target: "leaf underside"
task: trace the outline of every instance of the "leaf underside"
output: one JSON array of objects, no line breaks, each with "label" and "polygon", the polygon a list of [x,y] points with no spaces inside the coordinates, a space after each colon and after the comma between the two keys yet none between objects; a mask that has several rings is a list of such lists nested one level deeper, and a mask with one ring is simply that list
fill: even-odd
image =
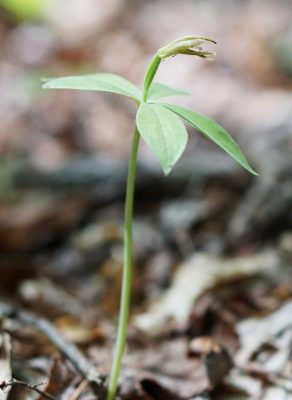
[{"label": "leaf underside", "polygon": [[153,82],[150,87],[150,88],[147,101],[154,101],[163,98],[178,95],[189,95],[189,93],[185,91],[168,86],[158,82]]},{"label": "leaf underside", "polygon": [[126,79],[118,75],[105,73],[101,73],[99,74],[94,74],[78,76],[72,76],[60,78],[55,78],[46,82],[43,86],[44,89],[66,89],[81,90],[100,91],[109,92],[122,95],[127,96],[131,98],[136,101],[141,102],[142,94],[139,88],[138,88],[132,83]]},{"label": "leaf underside", "polygon": [[189,110],[179,106],[170,104],[163,104],[165,107],[174,112],[181,117],[196,129],[208,138],[214,142],[221,148],[226,152],[236,161],[243,167],[252,174],[257,175],[256,171],[253,169],[245,157],[239,146],[226,130],[215,121],[210,118],[198,113]]},{"label": "leaf underside", "polygon": [[153,152],[158,158],[165,174],[169,173],[182,154],[186,146],[188,137],[186,129],[181,119],[174,113],[162,105],[158,104],[154,104],[142,103],[137,111],[136,120],[137,126],[140,133],[143,138]]}]

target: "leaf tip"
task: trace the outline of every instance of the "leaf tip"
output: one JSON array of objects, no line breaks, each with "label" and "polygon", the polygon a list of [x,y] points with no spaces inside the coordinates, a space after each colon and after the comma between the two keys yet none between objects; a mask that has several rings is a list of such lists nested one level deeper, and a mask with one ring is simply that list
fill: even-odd
[{"label": "leaf tip", "polygon": [[[258,176],[259,175],[246,159],[243,161],[245,161],[244,163],[240,162],[239,163],[242,167],[251,174],[255,176]],[[237,162],[239,161],[237,160],[236,160]]]},{"label": "leaf tip", "polygon": [[164,175],[167,176],[169,175],[173,167],[172,165],[170,166],[162,167]]},{"label": "leaf tip", "polygon": [[255,176],[259,176],[259,175],[253,168],[249,168],[248,170],[251,174]]}]

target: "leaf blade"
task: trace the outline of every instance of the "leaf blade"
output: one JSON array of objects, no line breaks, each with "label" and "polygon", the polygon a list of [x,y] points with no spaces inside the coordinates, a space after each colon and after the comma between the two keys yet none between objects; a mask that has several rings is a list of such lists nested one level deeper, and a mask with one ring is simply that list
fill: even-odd
[{"label": "leaf blade", "polygon": [[182,107],[170,104],[164,104],[165,107],[174,112],[188,122],[192,126],[203,134],[215,143],[222,149],[227,153],[238,163],[249,172],[254,175],[258,175],[254,169],[250,165],[245,156],[236,142],[229,134],[224,128],[215,121],[210,118],[203,115],[199,113],[194,112]]},{"label": "leaf blade", "polygon": [[181,119],[176,114],[159,104],[154,104],[142,103],[137,111],[136,120],[138,129],[142,137],[159,160],[165,175],[169,173],[182,154],[186,146],[188,137],[186,129]]},{"label": "leaf blade", "polygon": [[157,82],[153,82],[150,87],[149,92],[149,94],[147,100],[150,101],[154,101],[163,98],[178,95],[189,95],[189,93],[183,90],[177,89],[161,83]]},{"label": "leaf blade", "polygon": [[100,74],[94,74],[77,76],[73,76],[57,78],[52,79],[47,81],[43,86],[44,89],[64,89],[81,90],[100,91],[109,92],[126,96],[131,98],[139,102],[141,101],[142,95],[141,91],[132,83],[126,79],[118,75],[106,73],[102,73]]}]

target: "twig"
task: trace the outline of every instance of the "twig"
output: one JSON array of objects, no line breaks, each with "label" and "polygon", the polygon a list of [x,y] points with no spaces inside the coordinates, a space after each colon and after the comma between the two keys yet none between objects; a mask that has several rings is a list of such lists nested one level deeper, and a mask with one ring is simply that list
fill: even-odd
[{"label": "twig", "polygon": [[89,382],[85,379],[83,380],[82,380],[80,384],[79,384],[74,392],[70,398],[70,400],[77,400],[81,394],[85,389],[87,387]]},{"label": "twig", "polygon": [[27,325],[31,325],[32,326],[44,334],[73,365],[76,369],[87,381],[96,383],[101,388],[104,382],[104,377],[99,374],[96,369],[74,344],[68,342],[63,338],[55,327],[47,320],[34,313],[23,310],[15,306],[0,301],[0,315],[10,318],[14,318]]},{"label": "twig", "polygon": [[42,396],[43,397],[50,400],[57,400],[53,396],[46,392],[41,390],[38,388],[39,386],[44,384],[45,383],[41,383],[34,385],[30,384],[26,382],[14,379],[12,379],[8,381],[4,381],[0,383],[0,388],[3,392],[7,387],[12,386],[19,385],[24,387],[28,389],[36,392]]}]

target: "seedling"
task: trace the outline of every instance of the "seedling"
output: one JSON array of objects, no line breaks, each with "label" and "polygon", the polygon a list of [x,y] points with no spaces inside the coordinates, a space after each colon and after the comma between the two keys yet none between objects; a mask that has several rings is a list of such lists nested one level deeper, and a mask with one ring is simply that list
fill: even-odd
[{"label": "seedling", "polygon": [[186,95],[186,92],[153,81],[161,61],[179,54],[194,55],[206,59],[212,59],[215,53],[204,50],[202,45],[206,43],[216,43],[212,40],[205,37],[188,36],[177,40],[158,50],[152,59],[145,74],[143,91],[121,76],[105,73],[80,76],[73,76],[47,80],[43,87],[47,89],[74,89],[110,92],[130,97],[138,106],[130,156],[128,170],[125,205],[124,224],[124,261],[118,331],[108,389],[107,400],[113,400],[116,395],[121,364],[126,342],[126,336],[128,323],[131,291],[133,246],[132,234],[133,202],[137,156],[140,138],[142,137],[152,151],[157,157],[165,175],[169,174],[173,167],[181,156],[186,146],[188,137],[184,122],[188,123],[198,131],[214,142],[250,173],[257,175],[248,162],[237,144],[222,126],[213,120],[203,115],[179,106],[162,102],[163,98],[175,95]]}]

